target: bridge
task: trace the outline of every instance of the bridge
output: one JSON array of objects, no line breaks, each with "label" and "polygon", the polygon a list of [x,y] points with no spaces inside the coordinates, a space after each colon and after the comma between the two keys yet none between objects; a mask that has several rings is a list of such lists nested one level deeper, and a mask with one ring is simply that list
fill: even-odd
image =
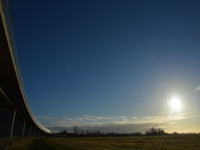
[{"label": "bridge", "polygon": [[21,72],[20,65],[17,53],[17,49],[15,37],[9,5],[9,0],[0,0],[0,137],[24,136],[31,137],[41,136],[45,136],[50,134],[50,130],[49,130],[39,123],[32,111],[27,98],[24,86]]}]

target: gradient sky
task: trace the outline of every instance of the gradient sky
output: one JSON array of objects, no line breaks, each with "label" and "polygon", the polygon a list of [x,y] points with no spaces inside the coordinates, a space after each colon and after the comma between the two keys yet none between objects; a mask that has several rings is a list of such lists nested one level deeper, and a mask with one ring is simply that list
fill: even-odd
[{"label": "gradient sky", "polygon": [[[15,31],[18,50],[25,87],[32,109],[34,113],[42,124],[49,127],[65,126],[68,127],[75,125],[82,126],[91,125],[104,126],[112,128],[115,125],[128,125],[132,124],[147,125],[145,128],[152,126],[161,127],[170,132],[174,131],[183,132],[200,132],[200,127],[198,126],[200,122],[200,87],[200,47],[200,0],[133,0],[61,0],[57,1],[49,0],[38,1],[30,0],[10,0],[10,3]],[[170,99],[175,96],[179,97],[182,103],[182,107],[180,111],[172,111],[168,103]]]}]

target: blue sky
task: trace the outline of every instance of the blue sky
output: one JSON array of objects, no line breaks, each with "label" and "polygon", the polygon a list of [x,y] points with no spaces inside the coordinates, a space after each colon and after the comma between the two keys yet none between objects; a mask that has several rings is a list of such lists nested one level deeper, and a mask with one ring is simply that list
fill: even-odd
[{"label": "blue sky", "polygon": [[[36,2],[23,0],[19,1],[10,0],[10,4],[11,8],[22,72],[26,90],[33,112],[45,126],[60,126],[85,125],[114,124],[126,123],[130,124],[139,123],[155,123],[159,124],[167,121],[173,124],[171,128],[166,123],[164,127],[167,131],[178,130],[184,132],[190,131],[200,132],[196,121],[199,116],[199,111],[200,103],[199,99],[200,95],[198,88],[200,84],[200,71],[199,67],[200,61],[200,2],[197,0],[186,1],[182,0],[174,0],[154,1],[142,0],[134,1],[128,0],[124,1],[104,0],[91,1],[66,0],[52,1],[52,0]],[[172,111],[168,103],[170,99],[175,96],[181,98],[182,109],[178,112]],[[181,128],[180,126],[188,121],[188,119],[192,120],[190,125]],[[94,117],[93,121],[86,116]],[[149,117],[151,121],[147,122]]]}]

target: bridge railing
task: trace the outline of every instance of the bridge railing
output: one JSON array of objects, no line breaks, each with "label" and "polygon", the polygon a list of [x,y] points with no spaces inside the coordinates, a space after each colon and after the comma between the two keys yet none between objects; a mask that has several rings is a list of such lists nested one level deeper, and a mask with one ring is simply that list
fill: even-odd
[{"label": "bridge railing", "polygon": [[2,6],[4,12],[5,20],[9,37],[9,41],[12,49],[11,52],[13,55],[17,73],[19,82],[22,92],[22,93],[24,97],[24,101],[32,118],[39,127],[43,130],[47,132],[49,132],[49,130],[42,126],[37,120],[31,109],[30,104],[27,97],[25,89],[22,75],[21,70],[19,58],[17,50],[16,38],[15,37],[13,24],[12,20],[11,11],[9,5],[9,0],[1,0]]}]

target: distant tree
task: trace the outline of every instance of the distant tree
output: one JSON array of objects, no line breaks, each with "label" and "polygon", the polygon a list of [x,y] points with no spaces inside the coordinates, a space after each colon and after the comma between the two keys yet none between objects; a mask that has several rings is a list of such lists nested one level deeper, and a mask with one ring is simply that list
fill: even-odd
[{"label": "distant tree", "polygon": [[75,136],[78,132],[78,127],[76,126],[74,126],[73,129]]},{"label": "distant tree", "polygon": [[135,136],[141,136],[144,135],[140,132],[133,132],[132,135]]},{"label": "distant tree", "polygon": [[90,135],[90,130],[86,130],[86,134],[89,135]]},{"label": "distant tree", "polygon": [[158,129],[158,131],[157,131],[159,135],[164,135],[165,133],[163,129]]},{"label": "distant tree", "polygon": [[82,130],[77,129],[77,134],[79,135],[81,131]]},{"label": "distant tree", "polygon": [[62,132],[62,134],[67,134],[67,130],[64,129]]},{"label": "distant tree", "polygon": [[96,132],[97,135],[101,135],[101,132],[99,131]]},{"label": "distant tree", "polygon": [[151,127],[153,128],[151,128],[147,131],[145,135],[165,135],[166,134],[164,130],[162,129],[158,129]]},{"label": "distant tree", "polygon": [[80,131],[81,136],[82,135],[84,135],[84,130],[82,128]]}]

